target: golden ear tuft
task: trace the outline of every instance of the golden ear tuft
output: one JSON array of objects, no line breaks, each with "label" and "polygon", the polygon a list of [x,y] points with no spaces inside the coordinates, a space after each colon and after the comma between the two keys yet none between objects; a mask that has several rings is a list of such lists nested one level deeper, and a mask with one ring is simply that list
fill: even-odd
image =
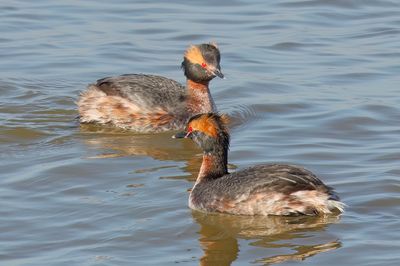
[{"label": "golden ear tuft", "polygon": [[192,45],[186,50],[184,57],[192,63],[201,65],[205,61],[201,52],[198,46]]},{"label": "golden ear tuft", "polygon": [[215,113],[206,113],[193,116],[187,126],[187,128],[192,128],[193,131],[199,131],[205,134],[214,138],[217,138],[220,132],[224,133],[229,134],[228,125],[230,122],[230,118],[225,114],[220,115]]},{"label": "golden ear tuft", "polygon": [[224,125],[225,126],[226,126],[230,123],[230,119],[228,115],[224,114],[220,115],[221,120]]},{"label": "golden ear tuft", "polygon": [[202,132],[205,134],[215,138],[215,136],[216,138],[218,133],[217,130],[217,126],[214,119],[209,115],[211,114],[203,114],[198,117],[190,122],[188,126],[195,130]]}]

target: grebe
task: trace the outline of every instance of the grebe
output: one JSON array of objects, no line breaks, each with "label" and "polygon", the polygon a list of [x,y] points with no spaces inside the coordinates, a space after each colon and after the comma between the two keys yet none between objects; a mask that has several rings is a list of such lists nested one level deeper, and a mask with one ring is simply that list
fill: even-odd
[{"label": "grebe", "polygon": [[109,124],[120,128],[143,132],[160,132],[170,130],[183,130],[188,119],[195,114],[216,111],[216,107],[210,93],[209,82],[216,76],[223,78],[220,66],[220,53],[216,43],[191,45],[185,52],[182,67],[187,80],[186,88],[176,81],[161,76],[141,74],[128,74],[100,79],[94,84],[90,84],[87,90],[81,94],[78,104],[79,118],[81,123],[88,123]]},{"label": "grebe", "polygon": [[212,113],[194,115],[188,122],[186,132],[177,133],[174,138],[191,138],[203,151],[203,161],[196,181],[189,197],[189,208],[206,212],[218,212],[241,215],[311,215],[328,214],[334,211],[343,212],[345,206],[334,191],[323,183],[319,178],[309,171],[299,166],[279,164],[263,164],[250,167],[230,174],[227,169],[227,161],[230,138],[226,125],[225,117]]}]

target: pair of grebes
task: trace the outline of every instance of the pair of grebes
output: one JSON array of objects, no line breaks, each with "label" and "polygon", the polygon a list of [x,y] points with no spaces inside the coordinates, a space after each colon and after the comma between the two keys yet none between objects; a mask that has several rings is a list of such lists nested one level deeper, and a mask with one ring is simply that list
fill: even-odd
[{"label": "pair of grebes", "polygon": [[196,181],[189,197],[189,208],[206,212],[216,212],[243,215],[319,215],[344,212],[344,205],[331,187],[327,186],[313,173],[299,166],[279,164],[260,164],[230,174],[227,169],[230,138],[227,127],[227,118],[216,113],[216,107],[210,93],[209,83],[216,76],[223,78],[220,65],[220,51],[215,43],[190,46],[185,52],[182,66],[186,79],[186,87],[173,80],[161,76],[138,74],[130,74],[100,79],[94,84],[90,84],[78,101],[78,106],[81,123],[111,124],[116,127],[141,132],[159,132],[184,129],[186,130],[173,136],[177,138],[191,138],[203,151],[203,161]]}]

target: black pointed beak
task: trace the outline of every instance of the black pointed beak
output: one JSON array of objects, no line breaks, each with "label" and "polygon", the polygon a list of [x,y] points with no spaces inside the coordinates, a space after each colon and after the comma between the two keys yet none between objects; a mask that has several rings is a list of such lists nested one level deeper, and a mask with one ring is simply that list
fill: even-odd
[{"label": "black pointed beak", "polygon": [[172,138],[186,138],[188,137],[188,133],[183,131],[184,132],[179,132],[172,136]]},{"label": "black pointed beak", "polygon": [[216,68],[213,73],[220,78],[224,79],[224,75],[221,71],[220,69]]}]

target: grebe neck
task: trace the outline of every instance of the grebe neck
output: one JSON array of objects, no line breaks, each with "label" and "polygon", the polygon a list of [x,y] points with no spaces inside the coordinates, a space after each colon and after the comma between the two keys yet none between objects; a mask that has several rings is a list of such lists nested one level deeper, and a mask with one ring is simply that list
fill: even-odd
[{"label": "grebe neck", "polygon": [[228,149],[221,144],[219,147],[215,147],[212,151],[203,153],[203,159],[202,163],[197,180],[196,179],[196,184],[200,182],[219,178],[228,173],[227,166],[227,155]]},{"label": "grebe neck", "polygon": [[189,100],[188,98],[188,108],[190,113],[194,114],[203,113],[216,112],[217,110],[209,89],[209,81],[200,82],[196,82],[187,78],[186,86],[188,91]]}]

